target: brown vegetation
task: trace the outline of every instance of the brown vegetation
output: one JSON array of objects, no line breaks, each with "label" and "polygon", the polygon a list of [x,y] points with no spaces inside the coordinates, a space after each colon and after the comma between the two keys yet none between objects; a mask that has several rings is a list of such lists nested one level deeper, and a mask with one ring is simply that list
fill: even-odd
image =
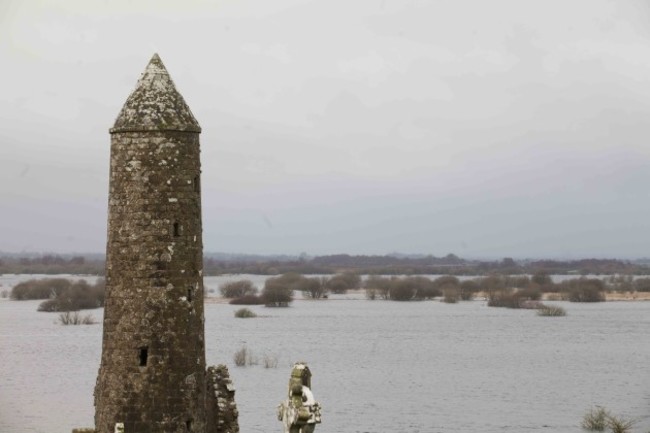
[{"label": "brown vegetation", "polygon": [[337,294],[341,294],[345,293],[349,290],[357,289],[361,287],[361,277],[354,273],[348,273],[337,274],[328,279],[327,285],[327,289],[332,293]]},{"label": "brown vegetation", "polygon": [[63,325],[91,325],[97,323],[94,318],[91,314],[89,314],[82,316],[77,312],[66,311],[66,312],[59,314],[59,322]]},{"label": "brown vegetation", "polygon": [[226,298],[239,298],[247,296],[256,295],[258,290],[253,283],[249,280],[240,280],[238,281],[233,281],[224,283],[219,286],[219,289],[222,296]]},{"label": "brown vegetation", "polygon": [[298,274],[286,274],[282,276],[269,278],[265,281],[265,285],[261,296],[266,306],[273,307],[286,307],[293,299],[293,291],[296,283],[301,281],[303,277]]},{"label": "brown vegetation", "polygon": [[236,318],[254,318],[258,316],[254,312],[247,308],[241,308],[233,313]]},{"label": "brown vegetation", "polygon": [[455,277],[450,277],[454,280],[448,280],[447,277],[441,277],[443,280],[438,279],[434,280],[424,277],[390,277],[390,278],[374,276],[370,276],[364,283],[367,299],[388,299],[398,301],[403,301],[431,299],[442,295],[441,287],[455,287],[458,281]]},{"label": "brown vegetation", "polygon": [[4,273],[21,274],[68,274],[91,275],[103,275],[105,266],[104,259],[101,255],[83,256],[65,256],[49,254],[44,255],[30,256],[21,256],[8,255],[0,258],[0,274]]},{"label": "brown vegetation", "polygon": [[83,280],[76,281],[60,278],[47,278],[45,279],[33,279],[20,283],[13,287],[11,294],[11,299],[16,300],[24,300],[47,299],[39,305],[38,311],[50,312],[61,311],[74,311],[82,309],[92,309],[104,306],[105,286],[103,279],[98,280],[96,284],[92,285]]},{"label": "brown vegetation", "polygon": [[229,303],[229,304],[236,305],[261,305],[265,303],[264,299],[260,296],[250,295],[246,295],[248,296],[243,296],[238,298],[232,299]]},{"label": "brown vegetation", "polygon": [[[511,258],[492,261],[465,260],[450,253],[444,257],[391,255],[376,256],[353,256],[345,254],[312,257],[234,255],[206,253],[204,257],[204,275],[239,274],[278,275],[291,272],[306,274],[332,274],[339,272],[358,274],[408,275],[419,274],[484,275],[491,273],[515,275],[534,274],[547,275],[551,274],[602,275],[650,275],[650,268],[646,262],[639,261],[635,262],[611,259],[587,259],[568,261],[545,260],[533,261],[516,261]],[[6,254],[0,257],[0,273],[31,274],[85,274],[102,275],[105,267],[103,255],[74,256],[49,254],[24,256]],[[650,282],[645,282],[644,291],[650,290]],[[330,286],[329,290],[336,294],[335,288]],[[539,285],[544,285],[539,281],[532,281]]]}]

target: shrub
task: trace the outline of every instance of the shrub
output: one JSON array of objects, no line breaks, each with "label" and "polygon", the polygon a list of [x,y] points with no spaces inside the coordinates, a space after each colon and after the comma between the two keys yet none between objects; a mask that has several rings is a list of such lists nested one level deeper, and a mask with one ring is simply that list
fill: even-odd
[{"label": "shrub", "polygon": [[341,294],[345,293],[349,290],[358,289],[361,285],[361,279],[359,275],[352,273],[344,273],[332,276],[327,283],[327,287],[330,292],[337,294]]},{"label": "shrub", "polygon": [[234,316],[237,318],[254,318],[258,316],[254,313],[254,312],[247,308],[243,308],[239,309],[234,312]]},{"label": "shrub", "polygon": [[536,288],[531,287],[517,290],[511,288],[507,288],[491,292],[488,295],[488,306],[512,308],[538,308],[540,303],[536,302],[541,298],[541,292]]},{"label": "shrub", "polygon": [[593,408],[583,416],[583,419],[581,423],[581,427],[586,430],[593,431],[604,431],[607,426],[607,421],[610,416],[609,412],[605,408],[597,406],[595,409]]},{"label": "shrub", "polygon": [[444,288],[444,294],[443,301],[446,303],[457,303],[460,298],[460,289],[455,287]]},{"label": "shrub", "polygon": [[301,290],[302,287],[304,287],[305,281],[307,278],[302,275],[295,272],[290,272],[281,275],[272,279],[277,283],[286,287],[292,290]]},{"label": "shrub", "polygon": [[371,276],[365,281],[364,285],[367,299],[388,299],[398,301],[403,301],[427,299],[442,295],[441,290],[436,286],[434,282],[428,278],[419,276],[398,278],[396,277],[386,278],[375,276]]},{"label": "shrub", "polygon": [[240,298],[246,296],[257,295],[258,290],[250,280],[241,280],[237,281],[233,281],[224,283],[219,286],[219,289],[222,296],[226,298]]},{"label": "shrub", "polygon": [[78,312],[73,312],[67,311],[60,314],[59,317],[59,322],[63,325],[91,325],[97,323],[92,315],[88,314],[82,317]]},{"label": "shrub", "polygon": [[[442,296],[442,292],[440,287],[436,285],[435,281],[425,277],[419,276],[413,277],[406,277],[403,279],[415,289],[414,299],[431,299],[435,297]],[[455,279],[457,277],[450,277]]]},{"label": "shrub", "polygon": [[247,295],[249,296],[245,296],[233,299],[229,302],[229,304],[236,305],[263,305],[265,302],[263,298],[259,296],[251,295]]},{"label": "shrub", "polygon": [[461,299],[466,301],[472,299],[476,293],[480,290],[479,286],[477,282],[473,280],[466,280],[460,283],[460,295]]},{"label": "shrub", "polygon": [[286,307],[293,299],[293,287],[297,281],[286,278],[285,276],[292,274],[286,274],[279,277],[269,278],[266,280],[262,295],[265,305],[271,307]]},{"label": "shrub", "polygon": [[579,278],[581,279],[565,280],[559,285],[560,289],[568,294],[568,300],[572,302],[600,302],[605,301],[604,291],[605,289],[604,283],[599,279],[595,279]]},{"label": "shrub", "polygon": [[298,286],[298,290],[302,291],[303,295],[309,298],[314,299],[319,299],[325,297],[328,291],[327,287],[329,278],[325,277],[318,278],[317,276],[313,278],[306,278],[300,282],[300,285]]},{"label": "shrub", "polygon": [[488,301],[488,306],[495,307],[520,308],[520,297],[515,291],[506,289],[502,289],[497,291],[489,292]]},{"label": "shrub", "polygon": [[414,299],[417,292],[416,288],[407,280],[403,279],[394,279],[391,283],[389,290],[389,296],[391,300],[400,301],[408,301]]},{"label": "shrub", "polygon": [[566,316],[566,310],[559,306],[551,305],[547,305],[541,304],[537,310],[537,315],[545,317],[555,317]]},{"label": "shrub", "polygon": [[43,302],[38,306],[38,311],[46,312],[67,311],[76,311],[82,309],[92,309],[104,306],[105,288],[104,280],[100,280],[94,285],[90,285],[84,279],[71,284],[60,292],[57,293],[53,298]]},{"label": "shrub", "polygon": [[34,279],[22,282],[13,287],[11,291],[11,299],[16,300],[29,300],[53,298],[66,289],[69,288],[72,283],[70,280],[62,278],[47,278],[43,279]]},{"label": "shrub", "polygon": [[502,290],[506,287],[505,286],[502,276],[498,275],[489,275],[489,276],[477,279],[477,283],[479,284],[480,290],[487,293],[488,298],[491,298],[494,292]]},{"label": "shrub", "polygon": [[433,286],[439,291],[440,295],[442,295],[445,288],[456,287],[460,287],[460,282],[458,278],[454,276],[449,275],[445,275],[437,278],[432,281]]},{"label": "shrub", "polygon": [[364,283],[364,287],[366,290],[367,297],[369,289],[372,293],[373,297],[372,299],[378,298],[381,299],[389,299],[390,296],[389,293],[391,285],[391,279],[375,276],[370,276]]}]

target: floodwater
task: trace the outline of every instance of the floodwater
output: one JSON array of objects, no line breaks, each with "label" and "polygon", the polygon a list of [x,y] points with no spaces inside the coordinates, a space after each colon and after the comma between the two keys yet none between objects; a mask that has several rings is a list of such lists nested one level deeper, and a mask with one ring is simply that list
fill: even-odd
[{"label": "floodwater", "polygon": [[[260,306],[249,307],[261,317],[250,319],[235,319],[236,305],[206,303],[206,356],[208,364],[227,363],[237,389],[236,398],[240,413],[240,426],[242,433],[283,431],[275,413],[276,405],[284,399],[292,362],[307,361],[313,373],[312,383],[315,396],[323,408],[323,422],[316,431],[343,433],[427,432],[499,433],[540,432],[579,433],[581,416],[595,405],[605,406],[614,413],[637,420],[634,431],[643,432],[650,430],[650,375],[647,368],[650,361],[650,302],[614,302],[590,304],[555,302],[567,309],[567,317],[537,317],[534,311],[490,308],[481,300],[450,305],[435,301],[412,302],[368,301],[351,296],[321,301],[296,300],[290,308],[271,309]],[[35,312],[39,301],[0,301],[0,433],[69,433],[73,427],[93,426],[93,389],[99,364],[101,345],[101,325],[63,326],[56,323],[57,314]],[[261,361],[258,365],[234,367],[233,353],[244,345]],[[208,277],[205,286],[216,288],[225,277]],[[277,368],[264,368],[264,357],[278,358]],[[16,283],[0,276],[1,290]],[[101,321],[102,309],[89,312]]]}]

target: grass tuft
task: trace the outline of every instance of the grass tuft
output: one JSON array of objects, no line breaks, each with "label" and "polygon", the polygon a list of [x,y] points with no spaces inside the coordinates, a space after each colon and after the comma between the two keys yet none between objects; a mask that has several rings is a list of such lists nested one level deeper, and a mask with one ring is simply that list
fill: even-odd
[{"label": "grass tuft", "polygon": [[240,366],[240,367],[244,366],[259,365],[259,358],[253,355],[253,352],[244,345],[240,349],[236,351],[233,357],[236,366]]},{"label": "grass tuft", "polygon": [[618,417],[613,415],[610,415],[607,420],[607,424],[610,429],[612,433],[629,433],[636,422],[633,420],[627,420],[622,417]]},{"label": "grass tuft", "polygon": [[236,366],[245,366],[249,354],[248,350],[246,346],[242,346],[239,350],[236,351],[233,357]]},{"label": "grass tuft", "polygon": [[603,407],[596,406],[596,408],[592,408],[584,415],[581,423],[581,427],[586,430],[593,431],[604,431],[607,426],[607,423],[610,416],[609,412]]},{"label": "grass tuft", "polygon": [[559,317],[566,316],[566,310],[562,307],[554,305],[545,305],[543,304],[537,308],[537,316],[548,317]]},{"label": "grass tuft", "polygon": [[91,325],[97,323],[94,318],[91,314],[89,314],[82,316],[77,312],[72,312],[67,311],[60,314],[59,317],[59,322],[63,325]]},{"label": "grass tuft", "polygon": [[597,405],[584,415],[581,425],[583,429],[591,431],[604,431],[608,428],[611,433],[630,433],[636,421],[613,415],[606,409]]}]

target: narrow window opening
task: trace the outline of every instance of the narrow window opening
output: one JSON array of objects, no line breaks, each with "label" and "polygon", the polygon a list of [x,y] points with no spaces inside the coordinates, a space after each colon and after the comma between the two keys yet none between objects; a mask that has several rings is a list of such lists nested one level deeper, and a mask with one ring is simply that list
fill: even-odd
[{"label": "narrow window opening", "polygon": [[187,289],[187,300],[188,302],[192,302],[193,298],[193,290],[191,287]]},{"label": "narrow window opening", "polygon": [[173,227],[173,233],[174,237],[176,237],[180,236],[180,226],[178,222],[174,222]]},{"label": "narrow window opening", "polygon": [[185,425],[186,423],[186,428],[187,432],[191,432],[192,430],[192,421],[191,419],[187,419]]},{"label": "narrow window opening", "polygon": [[140,348],[139,349],[139,366],[145,366],[147,365],[148,357],[148,347],[142,347]]},{"label": "narrow window opening", "polygon": [[197,177],[194,177],[193,182],[194,191],[196,192],[200,192],[200,181],[199,176],[195,176]]}]

